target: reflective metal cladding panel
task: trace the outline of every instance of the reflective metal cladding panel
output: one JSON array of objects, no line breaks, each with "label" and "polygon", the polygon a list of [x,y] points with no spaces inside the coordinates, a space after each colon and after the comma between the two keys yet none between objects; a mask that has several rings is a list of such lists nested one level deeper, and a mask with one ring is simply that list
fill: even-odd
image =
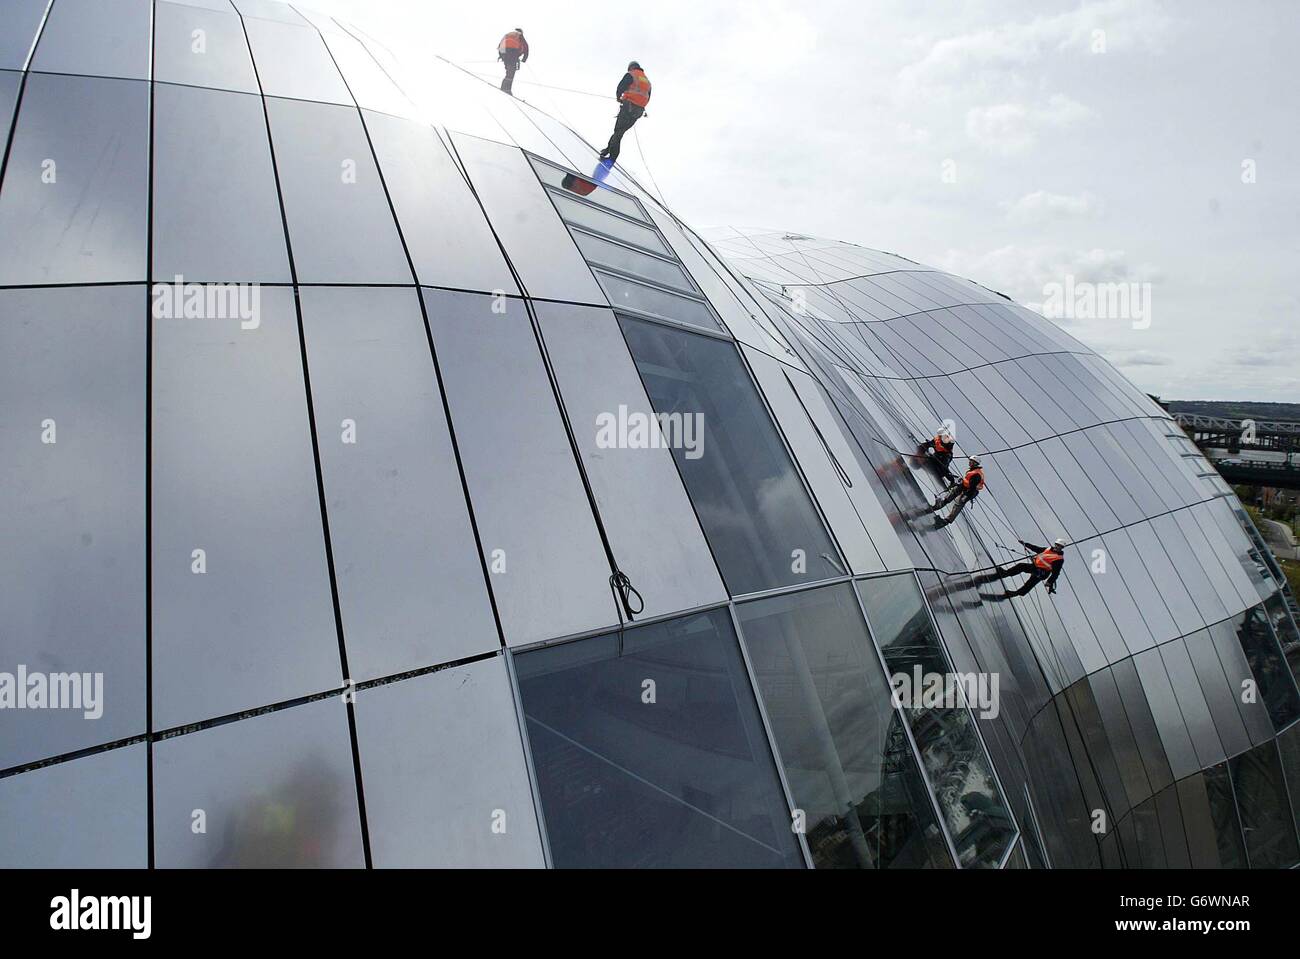
[{"label": "reflective metal cladding panel", "polygon": [[[691,229],[624,168],[598,166],[593,137],[435,55],[402,64],[366,31],[275,0],[5,0],[0,11],[0,675],[0,866],[134,866],[156,866],[956,868],[1285,868],[1300,864],[1300,635],[1286,578],[1241,504],[1173,418],[1064,328],[988,289],[901,256],[795,232]],[[974,455],[984,463],[979,493],[955,485]],[[1060,569],[1045,546],[1065,539]],[[946,429],[952,458],[933,448]]]}]

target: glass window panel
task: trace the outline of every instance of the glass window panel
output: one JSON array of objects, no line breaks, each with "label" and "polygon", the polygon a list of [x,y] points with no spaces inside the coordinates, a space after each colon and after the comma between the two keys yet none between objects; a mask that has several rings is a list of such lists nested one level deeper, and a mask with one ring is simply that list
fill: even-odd
[{"label": "glass window panel", "polygon": [[[1229,567],[1242,599],[1251,605],[1270,594],[1276,588],[1271,575],[1261,556],[1255,550],[1225,501],[1214,500],[1193,507],[1200,521],[1206,525],[1205,534],[1218,548],[1214,551]],[[1237,565],[1233,569],[1229,556],[1237,558]]]},{"label": "glass window panel", "polygon": [[596,269],[595,275],[606,293],[611,304],[615,309],[631,311],[646,314],[675,322],[686,323],[716,331],[722,330],[707,305],[701,301],[687,298]]},{"label": "glass window panel", "polygon": [[945,372],[952,372],[985,364],[986,360],[967,342],[960,337],[953,334],[950,329],[940,321],[947,311],[939,310],[925,314],[917,314],[906,321],[912,327],[917,330],[918,334],[933,342],[945,353],[951,357],[951,362],[945,358]]},{"label": "glass window panel", "polygon": [[[963,867],[997,867],[1017,829],[1005,804],[967,708],[920,705],[914,704],[904,709]],[[875,639],[891,674],[891,684],[895,689],[902,676],[949,675],[949,664],[912,573],[863,580],[856,583]]]},{"label": "glass window panel", "polygon": [[1108,425],[1089,431],[1084,434],[1094,443],[1124,487],[1129,490],[1143,512],[1144,517],[1159,515],[1167,511],[1167,507],[1157,495],[1145,475],[1125,451],[1122,440],[1113,433],[1114,425]]},{"label": "glass window panel", "polygon": [[[804,863],[728,612],[723,609],[522,654],[516,660],[522,703],[552,860],[556,867],[799,867]],[[643,701],[643,683],[655,681],[655,703]]]},{"label": "glass window panel", "polygon": [[924,432],[928,431],[933,424],[952,417],[956,424],[956,438],[964,452],[984,452],[1007,449],[1010,444],[992,427],[982,411],[977,409],[963,391],[948,377],[929,380],[918,381],[917,387],[926,394],[929,406]]},{"label": "glass window panel", "polygon": [[[1195,558],[1188,557],[1189,561],[1175,566],[1171,555],[1176,555],[1181,559],[1188,554],[1177,551],[1171,554],[1150,523],[1139,523],[1125,530],[1146,570],[1156,587],[1158,596],[1171,615],[1178,633],[1184,635],[1206,625],[1184,582],[1183,567],[1196,565]],[[1170,547],[1177,545],[1171,542]]]},{"label": "glass window panel", "polygon": [[36,71],[134,79],[147,79],[149,75],[150,0],[59,0],[51,7],[30,68]]},{"label": "glass window panel", "polygon": [[1140,679],[1168,757],[1174,779],[1180,779],[1200,768],[1191,737],[1179,706],[1179,696],[1172,686],[1158,649],[1149,649],[1133,657]]},{"label": "glass window panel", "polygon": [[1170,866],[1165,857],[1164,846],[1154,798],[1134,807],[1130,817],[1120,823],[1119,831],[1126,850],[1129,868],[1164,869]]},{"label": "glass window panel", "polygon": [[1000,374],[1001,367],[984,367],[967,374],[976,379],[996,400],[1007,412],[1015,422],[1025,430],[1033,440],[1040,440],[1053,434],[1053,429],[1039,413],[1037,405],[1013,387]]},{"label": "glass window panel", "polygon": [[251,93],[260,92],[249,51],[248,43],[239,17],[232,13],[161,1],[156,4],[154,31],[154,75],[156,80]]},{"label": "glass window panel", "polygon": [[1250,748],[1251,741],[1236,704],[1236,691],[1229,683],[1221,665],[1210,634],[1206,629],[1186,637],[1186,646],[1206,701],[1212,714],[1215,727],[1227,754],[1232,755]]},{"label": "glass window panel", "polygon": [[561,216],[569,223],[601,233],[665,256],[672,254],[654,229],[611,215],[563,195],[552,192],[551,195]]},{"label": "glass window panel", "polygon": [[[1011,869],[1027,869],[1029,868],[1023,848],[1023,842],[1016,846],[1005,864],[1004,868]],[[1035,868],[1042,868],[1041,865]]]},{"label": "glass window panel", "polygon": [[[1095,770],[1108,802],[1110,814],[1117,818],[1129,815],[1132,810],[1150,795],[1151,788],[1143,766],[1122,763],[1124,749],[1120,749],[1119,757],[1108,736],[1089,679],[1076,683],[1064,692],[1071,709],[1065,721],[1077,724],[1080,735],[1087,749],[1089,763]],[[1120,718],[1117,725],[1122,725],[1124,719]]]},{"label": "glass window panel", "polygon": [[1052,438],[1037,444],[1036,448],[1049,461],[1057,476],[1068,483],[1069,494],[1093,529],[1102,531],[1114,529],[1122,524],[1111,510],[1106,499],[1082,472],[1069,449],[1061,438]]},{"label": "glass window panel", "polygon": [[365,121],[407,245],[421,284],[489,292],[497,290],[516,295],[518,291],[488,222],[463,177],[433,126],[367,111]]},{"label": "glass window panel", "polygon": [[351,677],[360,681],[496,650],[500,645],[426,336],[417,292],[412,289],[307,288],[300,291],[338,591]]},{"label": "glass window panel", "polygon": [[958,314],[967,317],[971,326],[991,347],[1000,351],[1005,357],[1012,358],[1047,350],[1042,339],[1036,335],[1032,328],[1019,320],[1018,314],[1008,308],[1004,302],[999,301],[982,305],[961,305],[953,308]]},{"label": "glass window panel", "polygon": [[[1072,474],[1069,461],[1064,463],[1049,458],[1050,450],[1034,445],[1027,445],[1011,454],[1019,461],[1036,492],[1042,495],[1058,525],[1045,527],[1045,531],[1055,530],[1050,536],[1066,535],[1067,540],[1076,541],[1093,536],[1097,531],[1090,516],[1075,498],[1075,488],[1087,482],[1079,482],[1076,475]],[[1197,626],[1203,625],[1198,619]]]},{"label": "glass window panel", "polygon": [[8,0],[5,7],[6,29],[0,32],[0,70],[20,70],[24,68],[50,0]]},{"label": "glass window panel", "polygon": [[144,868],[148,866],[148,818],[147,747],[141,742],[0,779],[0,803],[6,827],[0,831],[0,868],[56,868],[65,869]]},{"label": "glass window panel", "polygon": [[573,238],[589,262],[644,278],[652,282],[674,288],[695,296],[700,295],[682,269],[673,263],[650,256],[633,249],[575,229],[573,233]]},{"label": "glass window panel", "polygon": [[6,132],[6,136],[13,118],[13,110],[15,106],[21,79],[21,73],[0,70],[0,127]]},{"label": "glass window panel", "polygon": [[1030,403],[1038,414],[1048,425],[1052,434],[1060,434],[1076,428],[1074,422],[1065,412],[1050,393],[1045,391],[1021,365],[1021,360],[999,364],[997,368],[999,375],[1021,396]]},{"label": "glass window panel", "polygon": [[299,283],[412,283],[411,272],[357,111],[352,108],[267,98],[267,102],[284,206],[293,245],[292,250]]},{"label": "glass window panel", "polygon": [[768,351],[793,353],[783,335],[764,308],[765,299],[750,288],[743,288],[738,285],[734,276],[711,249],[696,235],[687,233],[667,214],[651,204],[648,212],[695,284],[702,290],[712,306],[720,315],[726,327],[737,339]]},{"label": "glass window panel", "polygon": [[1067,362],[1071,357],[1055,354],[1021,360],[1027,368],[1040,370],[1034,377],[1043,388],[1050,391],[1077,419],[1079,426],[1091,426],[1116,418],[1114,412],[1099,401],[1086,386],[1080,383]]},{"label": "glass window panel", "polygon": [[649,223],[648,219],[637,201],[633,198],[613,190],[581,175],[563,170],[534,158],[530,158],[538,177],[548,186],[575,193],[591,203],[595,203],[622,214]]},{"label": "glass window panel", "polygon": [[1273,627],[1284,656],[1295,680],[1300,683],[1300,630],[1289,612],[1287,602],[1282,592],[1272,594],[1265,602],[1265,610]]},{"label": "glass window panel", "polygon": [[143,286],[84,289],[0,291],[0,543],[0,670],[14,675],[21,664],[33,674],[90,673],[90,688],[81,699],[99,718],[87,718],[85,709],[5,709],[0,716],[0,769],[145,732],[145,366],[147,297]]},{"label": "glass window panel", "polygon": [[685,420],[667,421],[667,430],[661,430],[625,343],[618,322],[609,310],[539,302],[535,307],[568,416],[617,561],[644,600],[643,616],[655,616],[725,601],[726,592],[667,445],[671,444],[695,445],[704,439]]},{"label": "glass window panel", "polygon": [[1043,394],[1050,396],[1060,409],[1062,417],[1070,422],[1070,430],[1093,425],[1097,422],[1097,418],[1070,389],[1063,388],[1057,380],[1055,371],[1048,368],[1045,362],[1048,357],[1037,355],[1023,355],[1016,359],[1015,364]]},{"label": "glass window panel", "polygon": [[[1169,477],[1171,470],[1168,460],[1151,448],[1154,444],[1164,442],[1147,431],[1146,421],[1129,421],[1113,424],[1107,428],[1112,436],[1124,449],[1145,481],[1152,487],[1165,509],[1175,509],[1184,505],[1184,497],[1172,484]],[[1152,458],[1153,451],[1162,457],[1161,462]]]},{"label": "glass window panel", "polygon": [[614,625],[618,621],[609,579],[611,573],[529,318],[521,301],[425,289],[423,293],[465,473],[506,641],[518,645]]},{"label": "glass window panel", "polygon": [[154,727],[168,728],[337,687],[341,674],[292,290],[261,287],[257,328],[243,330],[239,319],[158,319],[154,321],[152,540]]},{"label": "glass window panel", "polygon": [[928,376],[940,374],[941,369],[938,363],[931,359],[923,345],[904,335],[892,323],[863,323],[852,326],[854,331],[865,338],[869,345],[878,340],[880,348],[875,351],[881,352],[903,372],[913,375]]},{"label": "glass window panel", "polygon": [[502,656],[495,657],[359,691],[355,706],[358,747],[365,790],[366,812],[373,863],[376,868],[437,868],[462,867],[521,868],[543,866],[542,849],[511,686]]},{"label": "glass window panel", "polygon": [[264,95],[355,106],[354,102],[318,31],[314,28],[246,16],[244,23]]},{"label": "glass window panel", "polygon": [[315,13],[313,18],[325,21],[320,24],[321,34],[352,96],[361,108],[412,119],[419,119],[422,113],[405,95],[361,43],[348,33],[341,31],[326,17]]},{"label": "glass window panel", "polygon": [[34,74],[28,77],[0,197],[0,285],[145,281],[148,120],[148,86],[143,82]]},{"label": "glass window panel", "polygon": [[1213,565],[1217,574],[1221,571],[1215,558],[1201,555],[1191,546],[1174,515],[1167,515],[1153,519],[1150,523],[1151,535],[1159,544],[1166,556],[1162,564],[1171,563],[1174,556],[1180,557],[1176,571],[1203,622],[1207,624],[1221,620],[1229,614],[1229,610],[1224,606],[1217,589],[1203,564]]},{"label": "glass window panel", "polygon": [[1204,772],[1205,787],[1218,842],[1220,859],[1224,868],[1247,868],[1248,864],[1236,800],[1234,794],[1226,762]]},{"label": "glass window panel", "polygon": [[1277,739],[1285,779],[1288,789],[1296,830],[1300,833],[1300,726],[1295,726],[1280,734]]},{"label": "glass window panel", "polygon": [[1173,780],[1172,771],[1153,716],[1133,661],[1129,658],[1114,664],[1110,670],[1124,713],[1139,749],[1148,778],[1156,788],[1162,788]]},{"label": "glass window panel", "polygon": [[1258,683],[1260,694],[1275,728],[1279,731],[1300,717],[1300,698],[1286,662],[1283,658],[1263,607],[1256,606],[1239,617],[1236,622],[1237,637],[1252,673]]},{"label": "glass window panel", "polygon": [[1251,868],[1291,868],[1300,860],[1294,820],[1289,804],[1279,756],[1274,742],[1267,742],[1229,761],[1230,772]]},{"label": "glass window panel", "polygon": [[1172,869],[1190,869],[1191,865],[1184,825],[1176,789],[1170,786],[1155,795],[1155,803],[1167,866]]},{"label": "glass window panel", "polygon": [[238,0],[235,4],[244,17],[267,19],[292,24],[304,24],[305,22],[297,12],[289,5],[279,0]]},{"label": "glass window panel", "polygon": [[155,85],[154,182],[154,277],[167,283],[182,275],[188,281],[288,282],[291,278],[261,99],[250,95],[161,84]]},{"label": "glass window panel", "polygon": [[881,561],[849,496],[844,477],[830,453],[826,442],[821,438],[792,382],[795,377],[808,381],[803,385],[811,389],[812,380],[807,374],[787,367],[763,353],[745,348],[744,353],[769,404],[834,534],[849,563],[849,570],[858,573],[882,570]]},{"label": "glass window panel", "polygon": [[1223,760],[1226,755],[1188,653],[1181,639],[1159,646],[1160,652],[1186,724],[1192,737],[1192,742],[1202,768]]},{"label": "glass window panel", "polygon": [[1152,772],[1158,774],[1164,770],[1149,771],[1144,761],[1117,685],[1110,669],[1103,669],[1089,676],[1087,684],[1091,691],[1098,717],[1105,730],[1107,742],[1099,752],[1111,753],[1124,783],[1130,802],[1138,802],[1169,784],[1169,779],[1153,778]]},{"label": "glass window panel", "polygon": [[1226,609],[1230,611],[1239,610],[1255,603],[1257,594],[1213,521],[1202,506],[1195,506],[1187,510],[1176,511],[1172,514],[1215,586]]},{"label": "glass window panel", "polygon": [[796,807],[807,813],[807,840],[815,865],[820,868],[952,867],[951,857],[899,715],[894,707],[851,586],[844,584],[743,604],[737,608],[741,631]]},{"label": "glass window panel", "polygon": [[[1089,579],[1095,586],[1107,611],[1115,621],[1125,645],[1131,653],[1150,648],[1156,641],[1152,634],[1152,628],[1144,617],[1128,584],[1131,571],[1139,567],[1127,540],[1112,542],[1110,537],[1100,539],[1100,545],[1106,550],[1107,558],[1104,572],[1094,572],[1088,567]],[[1152,614],[1152,622],[1163,627],[1163,639],[1173,638],[1172,623],[1159,620]],[[1151,598],[1150,586],[1146,586],[1148,592],[1138,592],[1139,596]],[[1092,546],[1083,544],[1090,559]],[[1168,615],[1162,606],[1160,612]]]},{"label": "glass window panel", "polygon": [[607,301],[523,153],[518,148],[452,133],[452,142],[479,199],[529,295],[536,297],[594,304],[604,306]]},{"label": "glass window panel", "polygon": [[[1100,539],[1107,554],[1105,572],[1095,574],[1102,592],[1113,612],[1119,604],[1133,604],[1155,643],[1162,643],[1179,635],[1179,631],[1151,577],[1149,557],[1142,555],[1134,546],[1125,528],[1108,534]],[[1151,644],[1139,641],[1140,645],[1133,647],[1134,637],[1126,635],[1131,647],[1140,648]]]},{"label": "glass window panel", "polygon": [[867,530],[873,547],[879,555],[885,569],[911,568],[912,563],[883,503],[872,487],[851,434],[836,414],[833,401],[822,384],[810,376],[792,376],[792,383],[804,406],[848,481],[850,498],[853,503],[857,517]]},{"label": "glass window panel", "polygon": [[1221,665],[1233,694],[1236,706],[1252,742],[1258,744],[1273,737],[1275,733],[1267,708],[1237,636],[1237,626],[1242,616],[1210,626],[1209,632]]},{"label": "glass window panel", "polygon": [[1219,853],[1218,841],[1202,774],[1198,773],[1175,784],[1189,852],[1191,868],[1204,869],[1217,869],[1223,866]]},{"label": "glass window panel", "polygon": [[688,458],[684,449],[672,450],[731,595],[802,583],[842,575],[841,563],[777,431],[732,343],[634,320],[621,319],[623,330],[656,413],[694,416],[703,426],[702,456]]},{"label": "glass window panel", "polygon": [[[340,695],[163,740],[154,745],[154,824],[155,864],[160,868],[364,867],[364,858],[353,761],[346,710]],[[205,812],[206,832],[193,832],[193,810]]]}]

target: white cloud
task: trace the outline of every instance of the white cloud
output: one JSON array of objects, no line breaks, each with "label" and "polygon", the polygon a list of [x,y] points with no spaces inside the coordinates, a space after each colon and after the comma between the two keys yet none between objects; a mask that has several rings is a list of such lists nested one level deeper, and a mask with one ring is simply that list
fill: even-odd
[{"label": "white cloud", "polygon": [[1159,50],[1170,32],[1171,22],[1154,0],[1107,0],[1099,3],[1085,3],[1074,10],[1057,15],[1036,17],[1027,21],[1008,23],[935,41],[922,59],[904,68],[899,77],[901,89],[920,96],[948,95],[955,85],[968,84],[973,73],[1011,74],[1052,54],[1067,52],[1090,56],[1094,30],[1104,30],[1106,55],[1136,49]]},{"label": "white cloud", "polygon": [[1099,205],[1096,200],[1087,192],[1075,195],[1050,193],[1044,190],[1038,190],[1020,197],[1017,201],[1004,204],[1009,218],[1020,221],[1039,221],[1084,216],[1097,212]]},{"label": "white cloud", "polygon": [[1046,129],[1067,130],[1092,116],[1092,111],[1082,104],[1062,94],[1052,94],[1042,105],[1028,106],[1018,103],[1006,103],[971,108],[966,115],[966,131],[968,136],[978,147],[989,152],[1006,155],[1022,152],[1036,145],[1040,133]]},{"label": "white cloud", "polygon": [[1107,354],[1106,358],[1120,368],[1135,367],[1147,367],[1168,366],[1174,364],[1174,359],[1166,354],[1148,350],[1133,350],[1129,351],[1117,351]]}]

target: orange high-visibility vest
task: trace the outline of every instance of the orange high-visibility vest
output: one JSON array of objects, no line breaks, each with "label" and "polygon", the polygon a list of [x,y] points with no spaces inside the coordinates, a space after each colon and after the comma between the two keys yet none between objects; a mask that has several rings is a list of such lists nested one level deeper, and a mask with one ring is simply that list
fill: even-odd
[{"label": "orange high-visibility vest", "polygon": [[975,492],[983,488],[984,482],[984,473],[982,469],[978,467],[967,471],[962,480],[962,485],[964,489],[971,492]]},{"label": "orange high-visibility vest", "polygon": [[1050,572],[1055,562],[1063,559],[1063,554],[1052,549],[1048,548],[1035,556],[1033,560],[1034,564],[1037,568],[1046,572]]},{"label": "orange high-visibility vest", "polygon": [[521,51],[523,46],[523,35],[515,31],[511,31],[504,35],[499,45],[498,51],[500,55],[510,50]]},{"label": "orange high-visibility vest", "polygon": [[634,69],[627,72],[633,77],[632,84],[624,92],[621,97],[623,101],[642,108],[648,104],[651,90],[651,84],[643,70]]},{"label": "orange high-visibility vest", "polygon": [[933,443],[936,453],[941,454],[950,453],[952,449],[951,445],[945,445],[941,434],[934,437]]}]

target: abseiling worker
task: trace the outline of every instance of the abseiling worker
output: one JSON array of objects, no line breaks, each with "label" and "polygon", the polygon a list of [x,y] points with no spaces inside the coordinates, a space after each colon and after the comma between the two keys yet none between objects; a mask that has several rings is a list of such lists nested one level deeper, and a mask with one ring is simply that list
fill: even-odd
[{"label": "abseiling worker", "polygon": [[1015,596],[1024,596],[1040,583],[1046,582],[1048,594],[1055,593],[1057,580],[1063,568],[1064,557],[1063,553],[1067,544],[1064,537],[1058,537],[1047,548],[1020,540],[1020,544],[1033,558],[1005,567],[998,568],[973,579],[976,585],[982,585],[1022,574],[1028,574],[1029,579],[1016,590],[1007,592],[993,599],[1008,599]]},{"label": "abseiling worker", "polygon": [[928,455],[931,461],[938,470],[941,476],[949,477],[954,448],[954,440],[947,427],[942,427],[933,438],[926,442],[922,448],[923,452]]},{"label": "abseiling worker", "polygon": [[512,90],[513,80],[520,63],[528,61],[529,47],[521,27],[517,27],[505,34],[499,43],[498,50],[498,59],[503,62],[505,69],[505,76],[500,87],[502,91],[513,96]]},{"label": "abseiling worker", "polygon": [[950,502],[956,501],[952,509],[946,517],[936,517],[936,526],[944,526],[953,522],[965,506],[976,498],[985,485],[984,472],[977,457],[971,456],[969,460],[968,468],[962,478],[948,487],[936,500],[930,511],[937,512]]},{"label": "abseiling worker", "polygon": [[616,98],[620,104],[620,109],[616,119],[613,133],[606,148],[601,151],[600,157],[610,165],[616,162],[620,153],[622,136],[643,116],[651,95],[651,84],[640,64],[636,61],[631,61],[628,65],[626,73],[616,88]]}]

